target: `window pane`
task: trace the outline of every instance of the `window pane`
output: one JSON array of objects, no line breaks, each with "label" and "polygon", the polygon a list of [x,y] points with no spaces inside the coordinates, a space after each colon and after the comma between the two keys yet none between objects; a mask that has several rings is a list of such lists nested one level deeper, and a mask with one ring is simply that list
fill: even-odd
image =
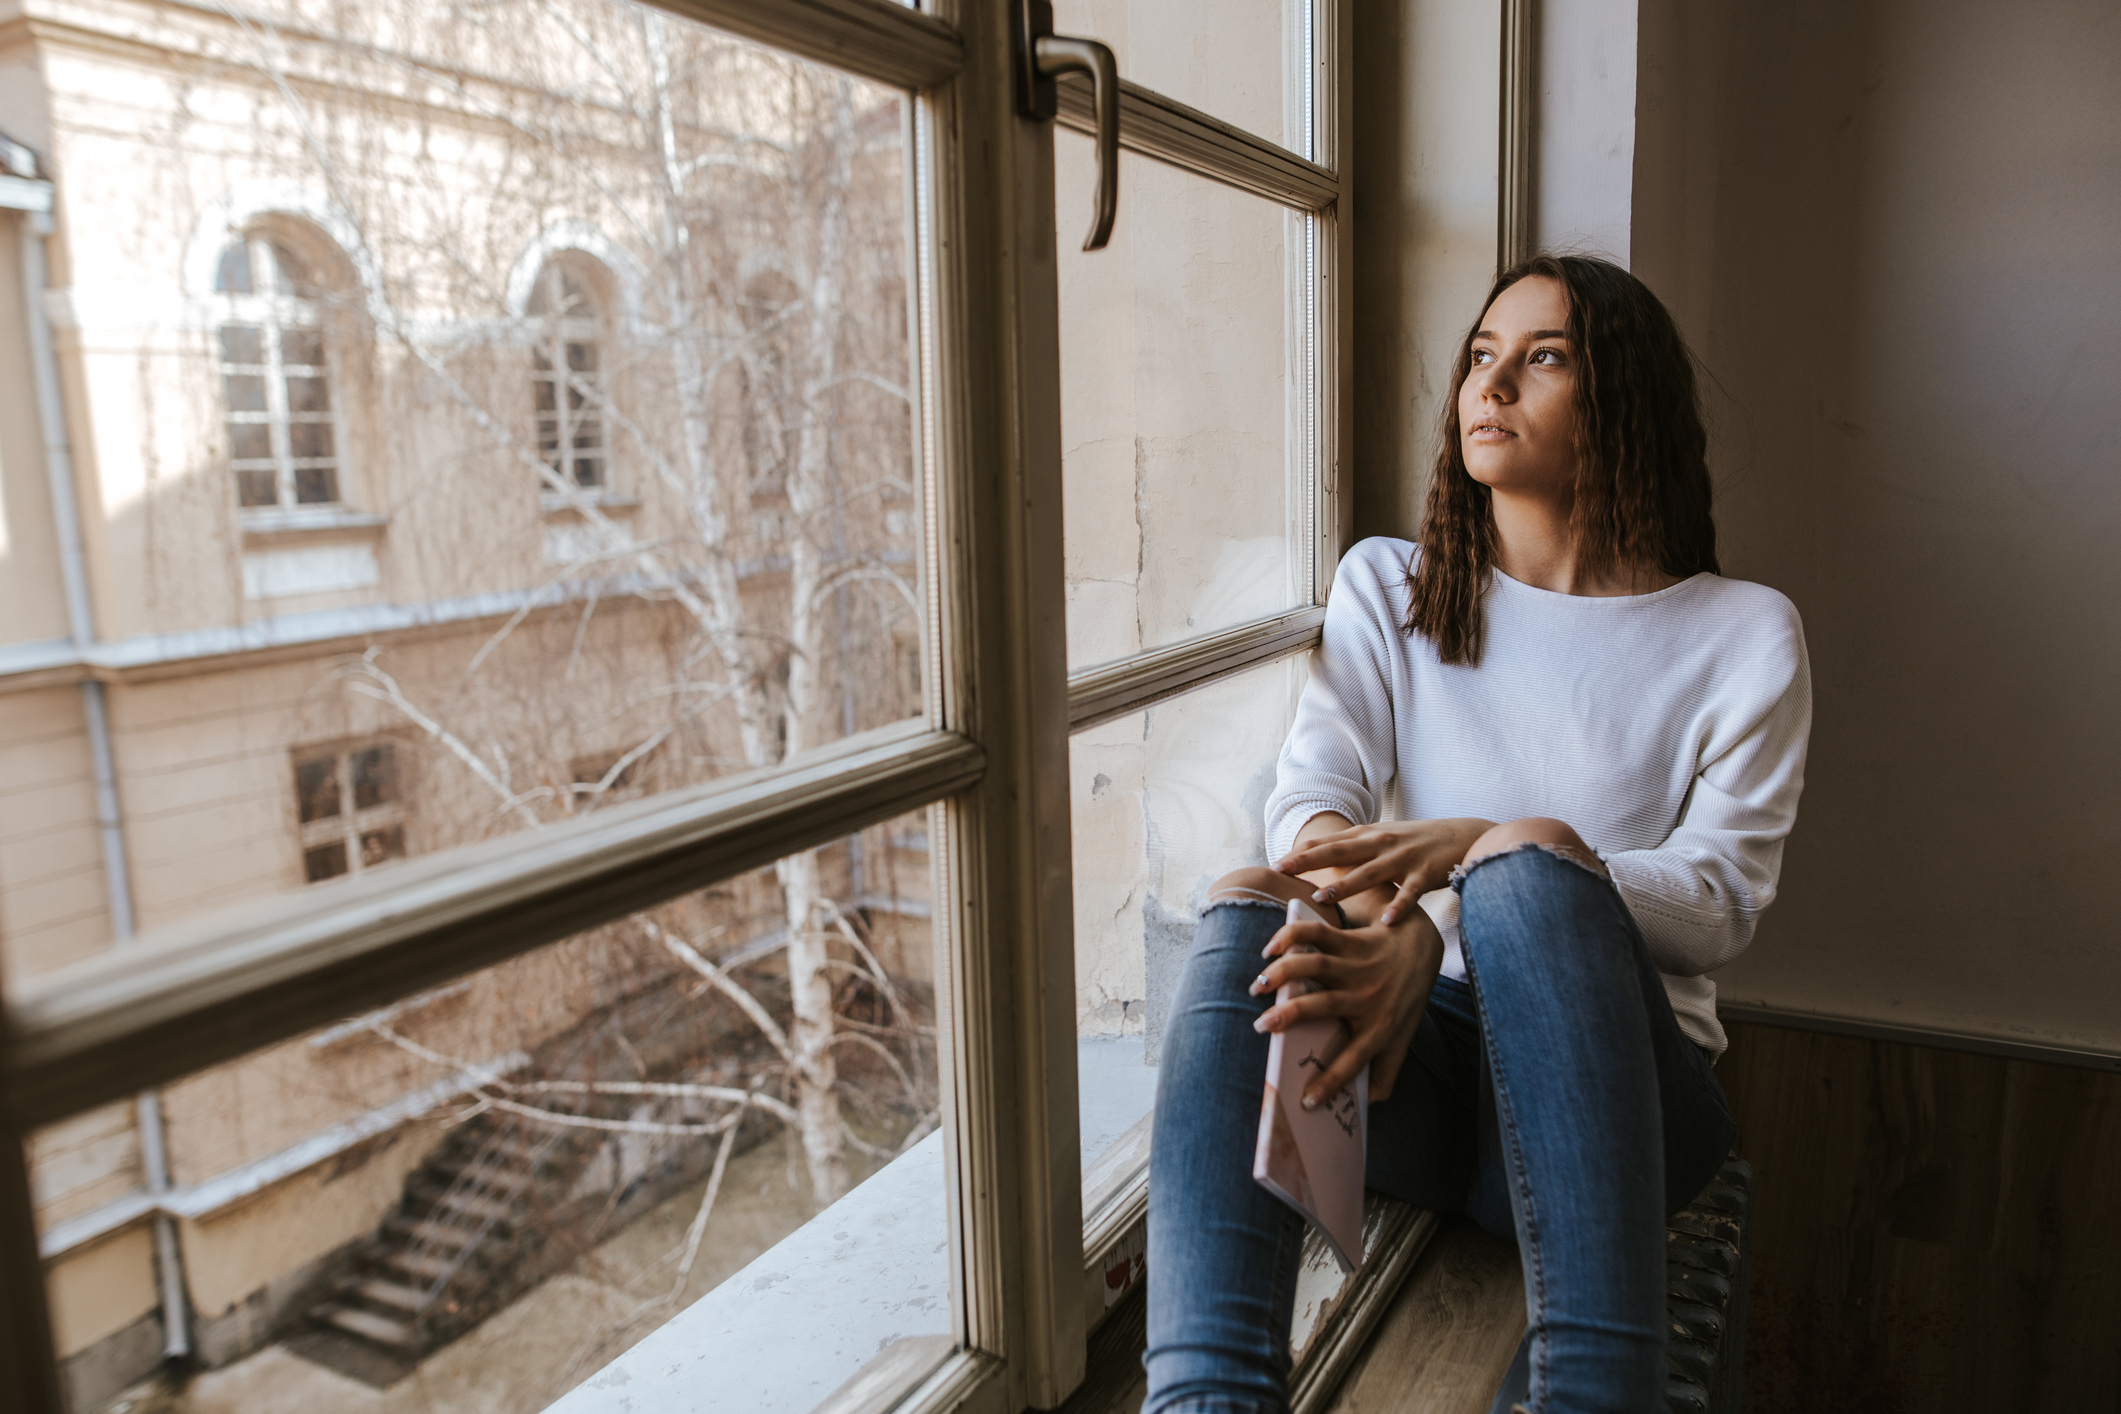
[{"label": "window pane", "polygon": [[314,329],[286,328],[281,331],[281,358],[284,365],[322,366],[325,361],[321,331]]},{"label": "window pane", "polygon": [[263,362],[262,330],[254,326],[223,326],[219,333],[223,359],[230,363],[256,365]]},{"label": "window pane", "polygon": [[[1209,891],[1220,876],[1245,865],[1264,865],[1263,810],[1274,781],[1275,763],[1305,677],[1308,658],[1301,655],[1263,666],[1077,735],[1070,743],[1082,1152],[1087,1173],[1146,1114],[1153,1102],[1155,1065],[1173,989]],[[1086,1185],[1086,1204],[1098,1196]]]},{"label": "window pane", "polygon": [[291,376],[285,379],[289,410],[293,413],[320,413],[329,411],[330,405],[327,380],[321,377],[303,376]]},{"label": "window pane", "polygon": [[237,472],[239,504],[244,507],[272,506],[278,503],[277,481],[275,472],[260,470],[242,470]]},{"label": "window pane", "polygon": [[327,421],[298,421],[289,426],[291,456],[298,459],[330,458],[334,453],[334,441],[332,425]]},{"label": "window pane", "polygon": [[403,858],[405,854],[404,830],[399,826],[392,826],[385,829],[362,834],[359,839],[359,846],[362,868],[367,869],[391,860]]},{"label": "window pane", "polygon": [[[404,852],[418,856],[567,820],[609,802],[569,770],[577,759],[630,756],[628,794],[688,788],[924,712],[922,524],[909,360],[903,94],[610,0],[498,4],[480,26],[456,11],[392,10],[446,53],[477,32],[461,94],[415,111],[375,106],[374,55],[412,41],[379,12],[342,7],[306,45],[318,67],[290,92],[268,35],[239,33],[206,86],[149,87],[151,113],[130,106],[139,76],[108,57],[52,73],[53,157],[83,177],[53,260],[110,307],[181,310],[191,234],[259,192],[338,192],[361,213],[362,251],[330,251],[330,232],[290,209],[239,217],[260,238],[229,257],[265,286],[276,248],[304,257],[315,295],[201,302],[188,335],[106,319],[83,357],[83,443],[161,469],[90,531],[114,561],[98,612],[142,671],[110,686],[125,823],[142,929],[304,885],[307,873],[286,786],[292,756],[386,736],[397,742]],[[190,469],[223,463],[245,510],[345,508],[343,523],[296,530],[253,514],[237,535]],[[112,931],[96,898],[51,910],[54,957],[96,950]],[[247,115],[175,155],[151,133],[188,121],[192,101]],[[516,270],[559,269],[551,315],[531,315]],[[0,642],[63,637],[66,628],[27,619],[0,623]],[[575,488],[603,492],[592,514],[559,502]],[[360,143],[313,146],[303,133],[362,132]],[[539,361],[582,383],[561,398]],[[21,699],[0,693],[1,740]],[[132,179],[165,171],[175,198]],[[522,110],[496,123],[495,91]],[[6,899],[25,875],[0,867]]]},{"label": "window pane", "polygon": [[305,882],[316,883],[346,874],[349,868],[346,844],[342,841],[335,841],[330,844],[308,848],[303,853]]},{"label": "window pane", "polygon": [[341,812],[341,805],[336,756],[298,763],[295,769],[298,815],[301,822],[306,823],[335,816]]},{"label": "window pane", "polygon": [[338,502],[339,498],[335,472],[329,467],[298,468],[294,476],[297,502],[301,504],[326,504]]},{"label": "window pane", "polygon": [[1053,0],[1056,32],[1097,38],[1113,47],[1122,77],[1302,154],[1312,155],[1308,110],[1311,0]]},{"label": "window pane", "polygon": [[[1123,202],[1110,248],[1090,255],[1062,239],[1060,293],[1069,663],[1076,667],[1123,658],[1310,603],[1313,398],[1306,274],[1311,218],[1167,166],[1122,153]],[[1064,131],[1056,134],[1058,214],[1065,223],[1088,207],[1094,178],[1090,141]]]},{"label": "window pane", "polygon": [[214,288],[218,293],[248,294],[252,292],[251,266],[246,242],[238,240],[224,249],[218,263]]},{"label": "window pane", "polygon": [[[161,1099],[171,1180],[191,1205],[180,1235],[197,1341],[214,1359],[190,1376],[171,1414],[282,1414],[366,1408],[450,1414],[535,1414],[648,1340],[683,1353],[681,1360],[642,1350],[613,1376],[643,1409],[696,1407],[705,1370],[712,1408],[808,1410],[892,1339],[952,1333],[924,811],[163,1087]],[[95,1215],[144,1191],[141,1138],[131,1105],[123,1104],[42,1131],[31,1144],[41,1230],[93,1234]],[[157,1298],[151,1230],[137,1218],[77,1243],[45,1264],[55,1308],[119,1329],[152,1319]],[[683,1407],[652,1383],[676,1364],[695,1398]]]},{"label": "window pane", "polygon": [[228,424],[232,459],[236,461],[266,460],[272,456],[269,424],[259,422],[237,423]]},{"label": "window pane", "polygon": [[267,410],[266,395],[266,380],[262,375],[232,374],[225,379],[228,408],[230,412],[263,412]]},{"label": "window pane", "polygon": [[356,810],[365,810],[396,801],[397,795],[394,750],[388,745],[365,749],[352,755],[354,805]]},{"label": "window pane", "polygon": [[[902,96],[642,9],[598,0],[493,6],[483,26],[454,9],[337,7],[304,32],[298,84],[271,33],[231,29],[209,72],[185,61],[143,84],[125,26],[34,76],[55,168],[78,176],[52,261],[103,314],[81,354],[80,445],[138,469],[89,533],[113,561],[96,607],[125,671],[106,687],[132,901],[143,933],[306,889],[327,898],[346,875],[561,824],[625,800],[706,783],[924,712],[924,607],[907,310]],[[599,931],[410,1002],[384,1023],[438,1063],[370,1029],[296,1041],[165,1089],[175,1184],[233,1198],[180,1224],[197,1344],[222,1363],[189,1389],[200,1410],[448,1409],[466,1390],[487,1414],[542,1409],[630,1345],[718,1296],[752,1332],[713,1365],[732,1408],[807,1407],[892,1338],[950,1332],[923,821],[914,819],[652,912],[750,988],[783,1033],[805,999],[799,1064],[639,923]],[[107,951],[115,934],[81,689],[62,684],[0,693],[0,754],[36,848],[0,835],[0,940],[9,982]],[[121,1222],[47,1264],[70,1358],[104,1339],[157,1367],[157,1273],[130,1110],[117,1138],[41,1188],[47,1222]],[[360,218],[360,260],[304,227],[318,294],[238,301],[183,287],[193,234],[259,196],[341,193]],[[484,1222],[469,1289],[441,1294],[411,1351],[311,1316],[323,1304],[372,1319],[450,1271],[449,1242],[407,1247],[440,1205]],[[560,232],[604,304],[594,341],[526,315],[511,274]],[[719,1086],[766,1095],[737,1130],[707,1092],[497,1091],[482,1100],[453,1062],[522,1059],[509,1083]],[[377,99],[378,54],[451,53],[464,81],[407,109]],[[776,1266],[722,1283],[811,1218],[813,1156],[845,1198],[808,1231],[803,1268],[834,1276],[776,1285]],[[552,475],[541,479],[532,346],[595,384],[549,434]],[[0,643],[64,637],[35,604],[0,603]],[[722,1135],[735,1135],[715,1206],[680,1277]],[[228,516],[226,475],[245,508],[346,506],[346,516]],[[596,507],[545,505],[570,482],[607,487]],[[262,244],[228,263],[279,289]],[[802,904],[792,946],[815,955],[790,977],[790,893]],[[302,211],[270,211],[257,229],[302,226]],[[830,1064],[810,1121],[796,1101]]]}]

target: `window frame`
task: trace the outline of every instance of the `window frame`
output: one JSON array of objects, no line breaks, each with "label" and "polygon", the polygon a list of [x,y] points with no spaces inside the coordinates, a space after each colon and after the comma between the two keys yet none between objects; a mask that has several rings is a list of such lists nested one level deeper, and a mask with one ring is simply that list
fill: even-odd
[{"label": "window frame", "polygon": [[[219,316],[215,328],[215,362],[222,376],[225,426],[261,425],[269,429],[269,458],[238,458],[232,439],[228,459],[240,515],[252,518],[333,510],[346,506],[343,404],[329,326],[315,296],[296,293],[279,254],[284,247],[267,228],[252,227],[241,234],[251,289],[248,293],[215,289]],[[292,369],[315,369],[313,376],[323,383],[328,406],[322,418],[291,409],[286,382]],[[304,423],[318,423],[330,429],[333,453],[328,457],[298,458],[293,450],[293,428]],[[243,500],[242,477],[265,469],[257,466],[237,467],[236,462],[270,460],[275,499],[267,503],[248,503]],[[261,411],[235,409],[228,393],[228,379],[238,376],[260,376],[267,406]],[[222,335],[231,328],[253,328],[260,338],[260,361],[252,365],[229,359]],[[290,364],[285,355],[285,335],[295,329],[315,331],[321,364]],[[332,494],[328,499],[304,501],[298,497],[304,470],[323,470],[329,475]],[[271,273],[270,288],[260,289],[260,256]],[[296,466],[297,461],[323,463],[320,467]]]},{"label": "window frame", "polygon": [[[404,833],[407,824],[404,766],[391,739],[373,739],[331,746],[301,748],[289,753],[295,779],[296,846],[305,886],[366,872],[405,858]],[[302,820],[301,768],[324,762],[331,763],[337,809],[332,814]],[[356,758],[371,752],[384,752],[393,791],[389,799],[365,808],[359,805]],[[308,856],[313,850],[335,846],[341,851],[345,867],[333,874],[314,879],[308,873]],[[398,833],[396,852],[367,863],[363,846],[370,835],[393,830]]]},{"label": "window frame", "polygon": [[[1085,1375],[1085,1226],[1107,1233],[1146,1205],[1145,1171],[1086,1225],[1077,1127],[1068,746],[1071,731],[1313,646],[1349,516],[1341,475],[1348,421],[1350,186],[1344,163],[1350,11],[1344,0],[1310,0],[1313,161],[1132,84],[1122,92],[1121,143],[1133,150],[1311,214],[1314,358],[1312,603],[1290,613],[1070,676],[1066,667],[1053,127],[1020,116],[1007,0],[935,0],[923,11],[880,0],[651,0],[677,15],[908,91],[909,272],[926,524],[926,714],[741,776],[604,810],[529,836],[510,836],[174,928],[21,987],[0,1019],[0,1256],[8,1289],[0,1343],[22,1409],[60,1409],[22,1147],[34,1127],[492,964],[666,898],[929,804],[937,877],[935,925],[948,982],[937,991],[958,1348],[908,1379],[904,1411],[1057,1406]],[[1062,121],[1081,127],[1080,103],[1064,87]]]},{"label": "window frame", "polygon": [[[567,256],[573,252],[555,252],[547,257],[536,275],[531,305],[542,296],[549,306],[546,312],[525,314],[536,326],[531,343],[531,372],[533,435],[541,456],[546,456],[547,419],[551,422],[552,449],[546,464],[581,496],[608,497],[613,494],[609,431],[604,414],[610,393],[607,356],[612,322],[605,303],[600,300],[585,311],[554,313],[549,308],[569,277]],[[568,354],[574,345],[587,345],[593,364],[588,370],[575,370]],[[594,481],[581,481],[579,468],[585,460],[595,467]],[[586,448],[580,440],[585,426],[594,427],[595,446]],[[540,391],[550,387],[554,405],[550,410],[539,405]],[[568,394],[581,396],[580,409],[568,406]]]}]

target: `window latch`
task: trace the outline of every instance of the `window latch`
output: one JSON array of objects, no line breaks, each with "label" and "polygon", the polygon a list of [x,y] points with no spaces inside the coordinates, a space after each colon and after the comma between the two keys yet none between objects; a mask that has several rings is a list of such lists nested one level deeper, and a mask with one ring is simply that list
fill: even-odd
[{"label": "window latch", "polygon": [[1092,252],[1106,247],[1116,218],[1119,178],[1119,81],[1115,57],[1109,47],[1095,40],[1054,34],[1051,0],[1019,0],[1014,12],[1020,108],[1029,117],[1050,121],[1059,109],[1056,80],[1062,73],[1081,72],[1091,78],[1096,119],[1094,140],[1097,160],[1097,180],[1092,223],[1082,249]]}]

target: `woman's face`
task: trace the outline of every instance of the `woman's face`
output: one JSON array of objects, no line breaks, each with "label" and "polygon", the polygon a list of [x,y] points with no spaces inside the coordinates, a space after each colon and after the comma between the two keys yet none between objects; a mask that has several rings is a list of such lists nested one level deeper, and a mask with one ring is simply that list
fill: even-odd
[{"label": "woman's face", "polygon": [[1560,282],[1544,276],[1518,280],[1493,301],[1471,343],[1472,365],[1459,393],[1458,410],[1463,459],[1472,478],[1496,491],[1536,495],[1562,494],[1573,484],[1576,473],[1574,353],[1565,335],[1568,311],[1566,292]]}]

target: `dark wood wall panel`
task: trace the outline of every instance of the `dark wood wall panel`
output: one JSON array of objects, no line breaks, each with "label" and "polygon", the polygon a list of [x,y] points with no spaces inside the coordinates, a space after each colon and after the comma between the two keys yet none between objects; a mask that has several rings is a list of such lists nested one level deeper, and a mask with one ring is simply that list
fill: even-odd
[{"label": "dark wood wall panel", "polygon": [[2044,1411],[2121,1411],[2121,1075],[1753,1024],[1735,1024],[1718,1071],[1739,1125],[1738,1151],[1759,1173],[1746,1369],[1746,1414]]}]

